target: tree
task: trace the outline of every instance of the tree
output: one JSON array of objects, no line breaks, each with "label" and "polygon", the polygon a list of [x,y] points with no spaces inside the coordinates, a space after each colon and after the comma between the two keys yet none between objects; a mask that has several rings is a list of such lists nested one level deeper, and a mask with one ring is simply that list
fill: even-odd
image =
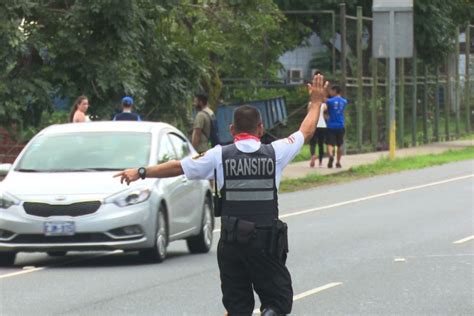
[{"label": "tree", "polygon": [[[41,113],[52,111],[52,97],[68,97],[72,101],[79,94],[86,94],[91,102],[90,112],[102,118],[110,118],[122,95],[131,93],[151,119],[175,115],[180,112],[176,106],[190,95],[199,66],[188,53],[160,33],[162,23],[174,1],[162,2],[139,0],[122,0],[119,7],[116,1],[108,0],[94,1],[90,0],[74,1],[22,1],[2,2],[0,6],[0,44],[2,45],[0,67],[2,78],[0,85],[0,124],[8,126],[15,124],[37,124]],[[32,111],[36,120],[30,120]]]},{"label": "tree", "polygon": [[[182,1],[173,11],[174,21],[172,33],[181,46],[191,53],[199,62],[204,69],[199,81],[202,89],[209,94],[211,106],[215,107],[218,103],[222,87],[221,76],[261,78],[265,77],[266,66],[274,64],[278,58],[288,46],[279,36],[284,18],[272,0],[196,1]],[[268,51],[264,49],[265,41],[271,45],[272,50]]]},{"label": "tree", "polygon": [[437,0],[419,0],[415,2],[414,10],[415,14],[415,41],[418,57],[433,65],[444,63],[447,54],[454,51],[454,41],[456,28],[463,26],[469,21],[474,21],[474,2],[467,0],[453,0],[449,1]]},{"label": "tree", "polygon": [[[221,76],[245,76],[264,77],[264,68],[270,68],[289,45],[279,36],[284,18],[272,0],[229,0],[225,1],[209,0],[164,0],[160,1],[142,0],[123,0],[119,2],[111,0],[46,0],[40,1],[18,0],[14,2],[0,2],[0,42],[2,46],[0,68],[3,79],[0,84],[0,124],[8,126],[12,124],[29,124],[38,125],[42,114],[52,112],[52,97],[68,98],[70,104],[77,95],[86,94],[91,102],[90,113],[100,118],[109,119],[123,94],[131,94],[146,118],[166,120],[178,124],[186,119],[187,111],[185,104],[199,87],[209,93],[212,105],[217,105],[222,87]],[[272,50],[264,51],[264,41],[271,43]]]},{"label": "tree", "polygon": [[[414,23],[415,43],[418,55],[428,63],[433,64],[437,64],[443,61],[447,54],[453,51],[454,47],[453,43],[455,34],[455,29],[469,21],[474,21],[474,3],[470,0],[454,0],[450,1],[438,0],[416,0],[414,3]],[[351,15],[356,15],[356,6],[362,6],[364,16],[372,16],[372,0],[348,0],[344,1],[336,0],[324,0],[320,1],[300,0],[275,0],[281,10],[333,10],[339,13],[339,7],[341,2],[346,3],[347,13]],[[308,28],[313,28],[321,37],[324,43],[329,46],[332,45],[329,40],[331,35],[327,33],[327,29],[321,27],[328,24],[327,17],[323,16],[313,17],[289,16],[287,20],[293,24],[294,34],[300,37],[301,42],[307,34],[301,31]],[[355,35],[351,33],[356,31],[352,28],[348,28],[348,39]],[[335,27],[339,30],[338,22]],[[295,22],[299,27],[294,27]]]}]

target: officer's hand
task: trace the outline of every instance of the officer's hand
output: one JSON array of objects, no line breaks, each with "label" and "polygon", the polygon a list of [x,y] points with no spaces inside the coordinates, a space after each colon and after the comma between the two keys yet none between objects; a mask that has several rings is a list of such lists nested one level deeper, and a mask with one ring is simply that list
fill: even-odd
[{"label": "officer's hand", "polygon": [[120,180],[123,185],[124,180],[128,186],[130,183],[135,181],[139,179],[139,176],[138,169],[127,169],[113,176],[116,177],[120,177]]},{"label": "officer's hand", "polygon": [[325,101],[327,92],[328,85],[328,81],[324,82],[324,76],[320,74],[313,76],[313,82],[312,84],[308,84],[308,90],[310,94],[310,99],[312,103],[322,103]]}]

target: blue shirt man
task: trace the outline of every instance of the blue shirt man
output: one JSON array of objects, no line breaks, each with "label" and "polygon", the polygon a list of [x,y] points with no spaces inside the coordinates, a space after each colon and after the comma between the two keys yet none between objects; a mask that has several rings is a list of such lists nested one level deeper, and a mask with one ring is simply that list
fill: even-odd
[{"label": "blue shirt man", "polygon": [[332,168],[334,160],[334,148],[337,147],[337,157],[336,168],[342,168],[341,161],[342,156],[345,131],[345,124],[344,111],[347,105],[347,100],[341,96],[341,88],[338,86],[332,86],[330,93],[331,97],[326,102],[329,118],[327,122],[327,136],[326,141],[328,148],[329,161],[328,162],[328,168]]},{"label": "blue shirt man", "polygon": [[347,100],[339,95],[341,94],[337,94],[326,101],[329,117],[327,124],[327,128],[337,129],[341,129],[345,127],[344,111],[347,105]]},{"label": "blue shirt man", "polygon": [[132,108],[134,103],[133,98],[129,96],[125,96],[122,100],[122,104],[123,110],[121,113],[115,115],[113,119],[115,121],[142,121],[140,115],[137,114],[132,112]]}]

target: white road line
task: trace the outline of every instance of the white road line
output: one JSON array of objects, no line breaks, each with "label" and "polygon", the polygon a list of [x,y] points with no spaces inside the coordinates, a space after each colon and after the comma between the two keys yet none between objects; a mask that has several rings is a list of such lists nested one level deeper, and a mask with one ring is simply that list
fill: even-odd
[{"label": "white road line", "polygon": [[315,294],[334,287],[344,284],[341,282],[333,282],[323,286],[310,290],[294,296],[293,299],[293,301],[295,301],[311,295]]},{"label": "white road line", "polygon": [[18,272],[11,273],[3,275],[0,275],[0,279],[9,278],[7,277],[12,277],[16,276],[30,273],[43,270],[46,269],[46,265],[45,267],[40,267],[32,269],[18,271]]},{"label": "white road line", "polygon": [[[297,295],[293,296],[293,301],[296,301],[311,295],[313,295],[328,289],[344,284],[341,282],[332,282],[320,287],[315,288],[304,292]],[[256,309],[252,312],[255,314],[260,314],[260,310],[258,309]]]},{"label": "white road line", "polygon": [[[361,202],[378,198],[400,193],[416,190],[447,183],[463,180],[474,177],[474,173],[469,175],[463,176],[448,179],[440,181],[433,182],[421,185],[395,190],[391,189],[386,192],[368,196],[359,198],[337,203],[319,207],[298,211],[292,213],[284,214],[279,216],[281,219],[289,217],[301,215],[318,211],[328,209],[334,208],[342,206]],[[220,232],[220,229],[215,229],[213,232],[215,233]]]},{"label": "white road line", "polygon": [[472,175],[463,176],[444,180],[411,187],[400,189],[394,190],[390,190],[386,192],[355,199],[333,204],[305,210],[281,215],[280,218],[285,218],[304,214],[337,207],[356,203],[374,199],[391,195],[406,192],[420,189],[438,185],[452,182],[466,179],[474,177],[474,174],[470,174]]},{"label": "white road line", "polygon": [[3,279],[16,276],[30,273],[44,270],[53,267],[60,266],[72,263],[90,260],[95,258],[108,256],[124,252],[121,250],[117,250],[103,254],[100,254],[92,256],[86,258],[76,259],[71,260],[60,263],[54,264],[50,266],[46,266],[33,268],[7,274],[1,275],[0,274],[0,279]]},{"label": "white road line", "polygon": [[460,240],[458,240],[452,243],[456,244],[459,244],[464,243],[469,241],[474,240],[474,235],[471,235],[471,236],[464,238]]}]

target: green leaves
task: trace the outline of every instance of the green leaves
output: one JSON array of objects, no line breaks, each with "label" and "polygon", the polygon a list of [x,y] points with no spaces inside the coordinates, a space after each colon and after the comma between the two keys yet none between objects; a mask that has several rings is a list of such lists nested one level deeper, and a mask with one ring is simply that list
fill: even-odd
[{"label": "green leaves", "polygon": [[420,0],[415,2],[415,42],[418,56],[433,65],[443,64],[445,59],[446,55],[454,50],[455,31],[457,27],[463,25],[468,21],[474,19],[474,3],[463,0],[454,0],[450,1],[436,0]]},{"label": "green leaves", "polygon": [[[140,113],[148,120],[166,120],[178,124],[186,121],[191,97],[195,92],[204,90],[209,95],[212,106],[218,103],[222,93],[222,77],[262,79],[276,75],[279,69],[278,59],[285,51],[295,48],[315,29],[329,47],[332,34],[330,15],[299,16],[295,15],[284,16],[281,10],[334,10],[338,15],[340,0],[311,1],[305,0],[98,0],[16,0],[0,2],[0,124],[8,126],[21,123],[39,125],[52,112],[52,98],[57,97],[67,98],[71,104],[78,95],[85,94],[90,98],[90,114],[101,119],[109,119],[125,94],[133,95]],[[453,47],[454,28],[473,17],[473,1],[459,0],[416,0],[415,5],[415,30],[418,55],[433,63],[439,62]],[[355,15],[356,5],[363,5],[364,16],[370,16],[372,1],[346,0],[348,14]],[[328,57],[322,54],[315,57],[316,64],[330,66]]]},{"label": "green leaves", "polygon": [[[225,1],[209,0],[163,0],[159,1],[141,0],[75,0],[67,1],[49,0],[39,1],[19,0],[0,3],[0,94],[0,124],[8,126],[12,124],[41,125],[52,110],[52,98],[57,97],[68,98],[71,104],[79,94],[88,95],[90,102],[89,114],[100,119],[108,119],[119,105],[119,101],[125,94],[134,95],[137,109],[149,120],[169,120],[179,124],[187,119],[186,105],[195,91],[206,90],[214,104],[218,101],[222,89],[221,76],[247,77],[262,77],[264,54],[268,65],[274,64],[286,47],[280,39],[283,16],[272,0],[229,0]],[[273,49],[263,52],[264,41],[268,41]]]}]

